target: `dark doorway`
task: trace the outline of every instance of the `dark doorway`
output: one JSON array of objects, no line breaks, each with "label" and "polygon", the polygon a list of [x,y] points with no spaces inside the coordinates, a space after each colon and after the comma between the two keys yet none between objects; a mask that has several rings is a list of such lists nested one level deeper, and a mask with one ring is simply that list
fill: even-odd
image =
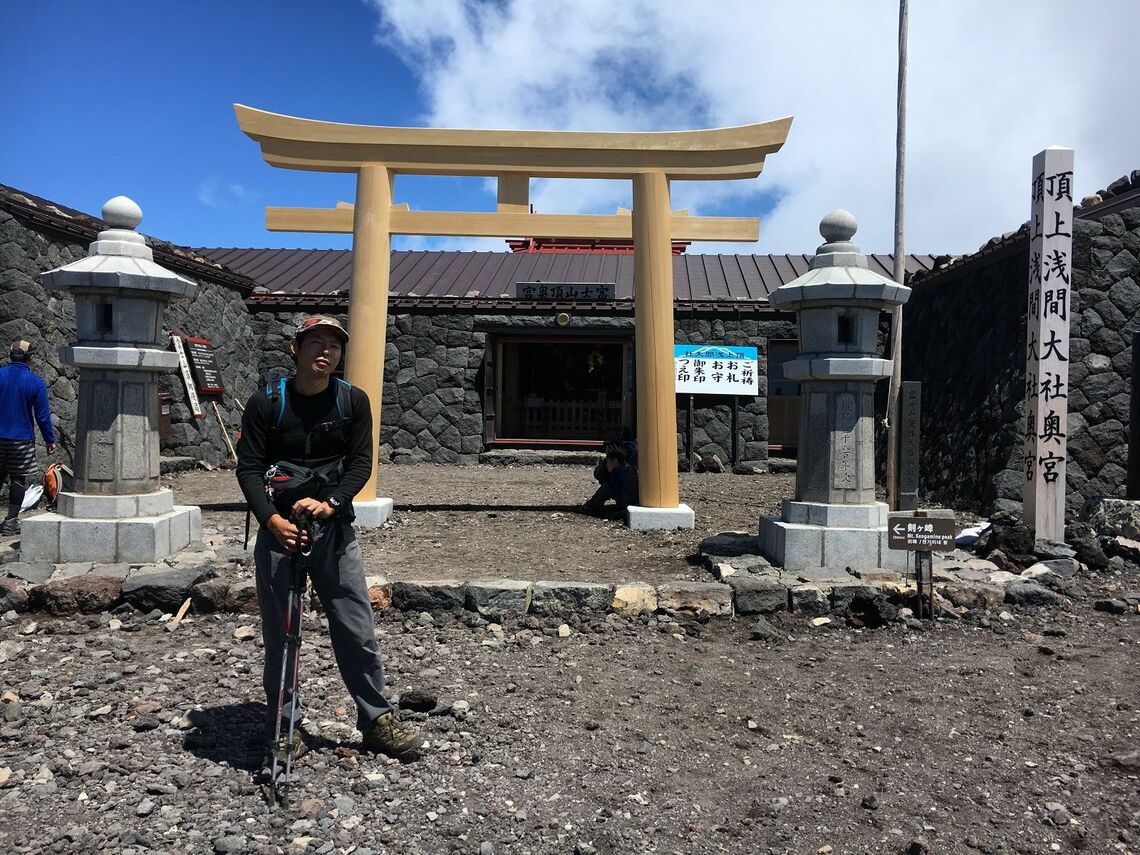
[{"label": "dark doorway", "polygon": [[547,338],[543,339],[504,339],[499,342],[500,393],[495,438],[500,444],[513,441],[549,445],[578,445],[599,443],[613,436],[623,425],[631,423],[630,404],[630,344],[622,341]]},{"label": "dark doorway", "polygon": [[768,339],[768,384],[769,452],[787,457],[797,457],[800,423],[800,391],[798,382],[786,378],[783,372],[784,364],[798,356],[798,342],[794,340],[782,340]]}]

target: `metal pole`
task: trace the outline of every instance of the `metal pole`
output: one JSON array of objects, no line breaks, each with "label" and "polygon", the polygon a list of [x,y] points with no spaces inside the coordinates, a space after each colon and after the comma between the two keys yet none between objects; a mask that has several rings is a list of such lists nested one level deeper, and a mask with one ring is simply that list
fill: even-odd
[{"label": "metal pole", "polygon": [[[905,138],[908,0],[900,0],[898,55],[898,94],[897,99],[894,276],[896,282],[903,284],[905,279],[904,216]],[[886,484],[887,500],[891,509],[898,509],[898,489],[897,485],[899,440],[898,414],[900,389],[902,380],[902,305],[892,310],[892,335],[891,348],[893,368],[889,386],[886,419],[888,434]]]}]

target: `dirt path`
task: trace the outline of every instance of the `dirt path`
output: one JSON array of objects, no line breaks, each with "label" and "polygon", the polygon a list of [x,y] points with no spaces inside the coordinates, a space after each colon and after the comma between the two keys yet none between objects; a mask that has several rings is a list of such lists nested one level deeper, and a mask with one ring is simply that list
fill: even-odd
[{"label": "dirt path", "polygon": [[[687,562],[702,538],[725,530],[757,531],[760,514],[778,512],[781,499],[794,493],[794,475],[681,474],[681,499],[695,509],[696,529],[670,533],[631,531],[622,524],[584,517],[572,512],[595,488],[590,471],[586,467],[541,465],[512,467],[416,465],[384,467],[381,471],[381,493],[393,497],[397,511],[386,527],[359,535],[370,572],[393,580],[498,577],[538,580],[617,582],[635,580],[657,583],[679,578],[704,578],[703,571]],[[205,523],[238,532],[245,522],[240,492],[231,472],[190,472],[164,479],[176,492],[178,502],[202,504]]]}]

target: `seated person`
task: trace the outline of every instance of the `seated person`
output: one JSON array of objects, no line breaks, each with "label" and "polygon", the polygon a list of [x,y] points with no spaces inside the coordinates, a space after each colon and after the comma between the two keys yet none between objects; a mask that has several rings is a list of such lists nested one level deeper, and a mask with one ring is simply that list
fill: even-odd
[{"label": "seated person", "polygon": [[[614,519],[621,518],[625,516],[630,505],[636,505],[638,500],[638,474],[636,469],[628,464],[625,449],[618,445],[612,443],[607,446],[605,459],[594,472],[601,484],[596,492],[579,510],[586,514]],[[617,507],[606,507],[606,502],[612,499]],[[600,476],[598,470],[604,466],[604,480]]]}]

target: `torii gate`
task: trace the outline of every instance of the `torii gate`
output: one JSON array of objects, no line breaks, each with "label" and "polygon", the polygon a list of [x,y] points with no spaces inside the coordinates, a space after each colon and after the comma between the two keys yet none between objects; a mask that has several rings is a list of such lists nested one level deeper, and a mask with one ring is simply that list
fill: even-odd
[{"label": "torii gate", "polygon": [[[354,502],[360,525],[380,525],[391,508],[390,500],[376,498],[376,454],[379,444],[390,267],[390,235],[633,239],[636,378],[640,507],[630,510],[630,527],[664,529],[694,526],[692,509],[680,504],[676,444],[672,254],[672,240],[756,241],[760,226],[756,218],[699,218],[670,210],[669,180],[721,180],[754,178],[762,171],[765,156],[783,147],[792,117],[752,125],[697,131],[624,133],[429,129],[340,124],[271,113],[234,104],[240,130],[259,143],[264,160],[272,166],[310,171],[353,172],[357,174],[356,204],[326,209],[266,208],[267,229],[277,231],[352,233],[353,262],[348,319],[349,329],[357,332],[347,356],[346,377],[368,394],[373,406],[373,474]],[[529,213],[529,178],[625,178],[633,181],[633,210],[612,215],[553,215]],[[393,203],[394,178],[397,173],[497,177],[497,212],[418,212]]]}]

